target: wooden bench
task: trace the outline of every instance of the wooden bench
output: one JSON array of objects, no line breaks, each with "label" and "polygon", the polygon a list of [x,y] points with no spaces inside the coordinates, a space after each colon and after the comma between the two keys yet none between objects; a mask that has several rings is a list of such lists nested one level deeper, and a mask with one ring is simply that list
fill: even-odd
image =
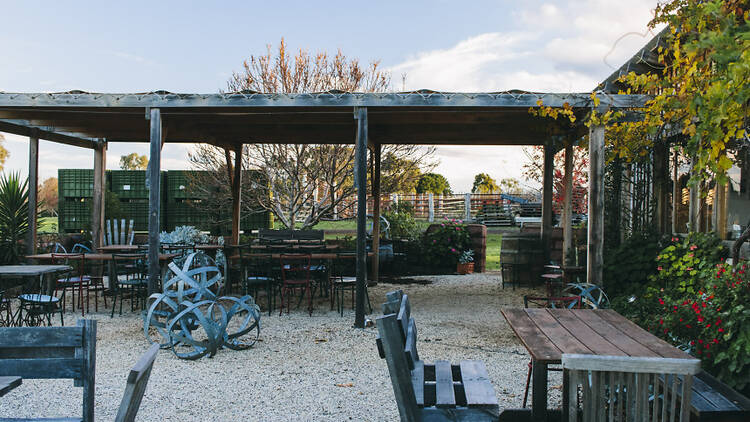
[{"label": "wooden bench", "polygon": [[122,401],[114,422],[133,422],[138,411],[148,382],[153,364],[160,348],[159,343],[153,343],[149,349],[138,361],[129,373]]},{"label": "wooden bench", "polygon": [[387,293],[387,301],[383,306],[383,316],[376,319],[379,335],[376,341],[381,358],[386,360],[401,420],[406,421],[474,421],[499,420],[499,406],[496,396],[483,361],[465,360],[454,366],[444,360],[437,361],[433,364],[426,363],[419,359],[417,348],[417,331],[415,321],[410,315],[409,297],[399,290]]},{"label": "wooden bench", "polygon": [[[700,422],[741,422],[750,421],[750,399],[739,393],[706,372],[702,371],[693,377],[692,388],[692,394],[690,402],[691,421]],[[679,387],[676,392],[681,396]]]},{"label": "wooden bench", "polygon": [[[53,420],[58,421],[75,421],[94,422],[94,404],[96,341],[96,320],[79,320],[76,327],[13,327],[0,330],[0,376],[18,376],[28,379],[73,379],[75,387],[83,387],[83,395],[82,418],[27,419],[35,421]],[[0,418],[0,421],[21,421],[26,419],[8,419]]]}]

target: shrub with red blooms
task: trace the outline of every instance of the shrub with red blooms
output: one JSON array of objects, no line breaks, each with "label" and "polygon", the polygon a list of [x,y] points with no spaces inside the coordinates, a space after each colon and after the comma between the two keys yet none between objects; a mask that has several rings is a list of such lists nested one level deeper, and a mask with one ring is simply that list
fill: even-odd
[{"label": "shrub with red blooms", "polygon": [[750,388],[750,278],[747,273],[747,264],[734,269],[726,263],[720,263],[711,271],[703,272],[702,285],[697,292],[689,293],[682,289],[661,289],[657,297],[661,310],[660,314],[654,315],[647,328],[658,335],[674,344],[686,346],[689,352],[702,360],[703,368],[734,388],[747,392]]}]

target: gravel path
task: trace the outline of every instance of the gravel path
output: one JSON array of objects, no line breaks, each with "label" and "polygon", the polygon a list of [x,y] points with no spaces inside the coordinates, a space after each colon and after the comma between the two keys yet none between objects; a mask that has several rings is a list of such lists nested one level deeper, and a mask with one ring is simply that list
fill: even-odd
[{"label": "gravel path", "polygon": [[[248,351],[220,350],[214,358],[188,362],[178,359],[168,350],[159,353],[138,417],[138,421],[233,421],[248,420],[271,421],[390,421],[399,419],[385,361],[378,357],[375,345],[376,328],[352,329],[353,311],[345,311],[343,319],[336,311],[330,312],[326,301],[321,298],[312,317],[302,310],[293,310],[290,315],[262,316],[261,342]],[[529,357],[498,311],[504,307],[523,307],[522,297],[529,289],[501,289],[498,274],[476,274],[465,276],[432,276],[419,278],[433,280],[429,285],[403,285],[381,284],[369,290],[376,317],[387,291],[400,287],[409,294],[419,333],[418,345],[421,358],[427,361],[446,359],[456,362],[462,359],[480,359],[485,362],[502,408],[520,408]],[[112,420],[121,399],[128,370],[149,345],[143,337],[141,317],[133,312],[113,319],[103,312],[89,316],[98,319],[96,378],[96,416],[98,420]],[[0,399],[0,415],[18,417],[45,416],[72,416],[81,413],[82,392],[68,380],[24,380],[23,385]],[[550,373],[551,405],[559,405],[560,373]],[[67,312],[65,325],[74,324],[76,317]]]}]

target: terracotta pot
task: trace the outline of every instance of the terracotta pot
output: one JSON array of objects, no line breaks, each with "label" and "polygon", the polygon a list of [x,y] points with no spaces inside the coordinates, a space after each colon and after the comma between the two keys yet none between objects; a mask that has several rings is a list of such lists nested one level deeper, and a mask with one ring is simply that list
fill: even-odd
[{"label": "terracotta pot", "polygon": [[474,269],[474,262],[471,262],[467,263],[458,263],[457,266],[457,272],[462,275],[466,274],[470,274],[473,273]]}]

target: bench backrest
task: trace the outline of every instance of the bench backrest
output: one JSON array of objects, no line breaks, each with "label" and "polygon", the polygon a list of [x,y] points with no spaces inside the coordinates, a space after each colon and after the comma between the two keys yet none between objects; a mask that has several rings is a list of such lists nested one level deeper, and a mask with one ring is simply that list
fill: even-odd
[{"label": "bench backrest", "polygon": [[[568,414],[571,421],[577,420],[578,387],[581,386],[581,408],[584,420],[608,421],[623,420],[679,421],[686,422],[690,421],[690,407],[693,376],[700,371],[700,361],[695,359],[652,358],[639,357],[562,354],[562,365],[569,375],[569,405]],[[656,399],[649,402],[649,398],[653,393],[653,397],[662,397],[661,401]],[[680,402],[679,410],[676,406]]]},{"label": "bench backrest", "polygon": [[419,412],[412,380],[412,371],[419,362],[416,344],[417,336],[415,321],[410,316],[410,306],[408,296],[399,291],[395,291],[387,294],[388,301],[383,305],[384,316],[377,318],[377,324],[379,335],[377,342],[381,357],[386,359],[393,388],[400,416],[402,421],[416,421],[419,417]]},{"label": "bench backrest", "polygon": [[134,421],[147,385],[154,362],[160,348],[158,343],[154,343],[144,355],[142,356],[131,370],[128,376],[125,392],[115,420],[115,422],[130,422]]},{"label": "bench backrest", "polygon": [[0,329],[0,376],[18,376],[28,379],[73,379],[75,387],[83,387],[83,422],[94,422],[95,363],[96,355],[96,320],[78,320],[76,327],[16,327]]},{"label": "bench backrest", "polygon": [[104,245],[110,245],[123,244],[132,245],[134,237],[134,220],[130,219],[128,224],[125,219],[119,220],[119,228],[117,219],[112,219],[110,220],[106,220],[106,232],[104,238]]}]

